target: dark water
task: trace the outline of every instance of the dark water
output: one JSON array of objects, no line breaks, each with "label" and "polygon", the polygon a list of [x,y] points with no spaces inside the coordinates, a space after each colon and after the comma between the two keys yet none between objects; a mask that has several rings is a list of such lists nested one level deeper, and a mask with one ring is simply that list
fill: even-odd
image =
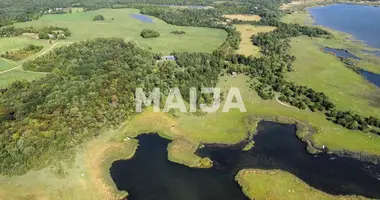
[{"label": "dark water", "polygon": [[380,198],[380,166],[370,163],[360,161],[353,159],[324,154],[316,156],[310,155],[305,149],[305,144],[296,138],[294,132],[296,128],[292,125],[286,125],[269,122],[260,122],[258,129],[259,133],[255,137],[255,147],[248,152],[240,151],[244,144],[231,147],[226,147],[211,145],[207,145],[196,152],[202,156],[209,156],[214,162],[214,167],[210,169],[193,169],[167,161],[167,152],[166,148],[169,141],[156,135],[142,135],[138,137],[140,145],[134,157],[129,160],[120,160],[113,163],[110,169],[110,173],[119,190],[127,190],[130,195],[128,200],[247,200],[233,178],[239,170],[246,168],[273,169],[279,169],[291,172],[315,188],[334,194],[356,194],[368,197]]},{"label": "dark water", "polygon": [[372,83],[373,83],[379,87],[380,87],[380,74],[376,74],[368,71],[363,70],[359,70],[362,75],[369,81]]},{"label": "dark water", "polygon": [[320,25],[340,31],[353,35],[356,39],[364,41],[368,45],[376,48],[380,48],[380,42],[379,38],[380,32],[380,8],[371,6],[360,5],[338,4],[333,5],[311,8],[308,10],[314,19],[316,24]]},{"label": "dark water", "polygon": [[143,22],[152,23],[155,21],[151,18],[145,15],[139,14],[130,14],[130,16]]},{"label": "dark water", "polygon": [[327,47],[323,47],[323,51],[329,53],[331,53],[337,56],[337,57],[346,58],[351,58],[357,60],[361,60],[361,58],[357,57],[357,56],[351,53],[346,50],[342,49],[338,49]]}]

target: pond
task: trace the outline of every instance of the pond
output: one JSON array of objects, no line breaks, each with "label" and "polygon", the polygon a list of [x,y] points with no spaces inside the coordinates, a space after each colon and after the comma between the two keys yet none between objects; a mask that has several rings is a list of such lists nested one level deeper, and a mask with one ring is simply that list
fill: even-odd
[{"label": "pond", "polygon": [[110,168],[110,173],[119,190],[125,190],[129,192],[128,200],[235,200],[243,200],[247,199],[234,179],[237,172],[245,168],[270,169],[279,169],[287,171],[295,175],[310,185],[320,190],[333,194],[356,194],[380,199],[380,166],[372,163],[360,161],[352,158],[342,157],[332,154],[311,155],[305,149],[306,145],[295,136],[295,126],[280,124],[272,122],[260,122],[258,128],[258,134],[254,137],[255,145],[250,151],[241,151],[245,144],[240,144],[231,146],[207,145],[197,151],[197,155],[210,157],[214,163],[214,167],[210,169],[194,169],[168,161],[166,147],[171,142],[156,135],[138,135],[139,146],[133,159],[115,161]]},{"label": "pond", "polygon": [[153,19],[148,16],[140,14],[130,14],[130,16],[143,22],[149,23],[153,23],[154,21]]},{"label": "pond", "polygon": [[357,60],[361,60],[361,58],[360,58],[346,50],[342,49],[338,49],[327,47],[323,47],[323,51],[329,53],[330,53],[337,56],[337,57],[346,58],[351,58]]},{"label": "pond", "polygon": [[380,48],[380,40],[377,38],[380,34],[380,28],[379,24],[380,14],[380,8],[371,6],[361,5],[339,4],[334,5],[322,6],[311,8],[310,7],[309,12],[315,20],[315,24],[324,26],[333,29],[347,33],[354,36],[356,39],[364,41],[368,45],[376,48]]},{"label": "pond", "polygon": [[359,70],[359,71],[366,79],[372,83],[373,83],[379,87],[380,87],[380,74],[376,74],[368,71],[363,70]]}]

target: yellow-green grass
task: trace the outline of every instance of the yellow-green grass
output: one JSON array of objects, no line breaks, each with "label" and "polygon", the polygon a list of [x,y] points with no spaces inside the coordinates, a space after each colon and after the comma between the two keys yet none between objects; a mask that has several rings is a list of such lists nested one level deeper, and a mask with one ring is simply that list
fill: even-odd
[{"label": "yellow-green grass", "polygon": [[226,15],[223,15],[223,17],[230,19],[235,19],[245,21],[260,21],[261,19],[262,18],[258,15],[251,15],[235,14],[230,14]]},{"label": "yellow-green grass", "polygon": [[297,58],[294,64],[294,71],[287,74],[287,79],[293,81],[299,85],[306,85],[318,91],[323,92],[337,105],[338,109],[345,110],[350,110],[367,117],[371,116],[380,117],[380,89],[374,85],[371,84],[360,75],[349,68],[335,56],[321,51],[321,46],[336,46],[334,45],[328,45],[332,40],[318,39],[313,39],[306,37],[298,37],[292,39],[291,46],[292,54]]},{"label": "yellow-green grass", "polygon": [[363,200],[367,198],[359,196],[341,196],[343,195],[337,196],[328,194],[315,189],[308,185],[304,182],[293,175],[287,172],[276,170],[263,170],[249,169],[246,169],[239,171],[235,178],[239,184],[242,188],[243,192],[251,199],[268,200],[289,200],[287,199],[296,200],[355,200]]},{"label": "yellow-green grass", "polygon": [[261,55],[259,47],[254,45],[253,44],[251,40],[252,35],[256,35],[257,33],[264,32],[268,32],[272,31],[276,28],[275,27],[265,26],[256,26],[250,25],[243,24],[239,25],[235,25],[236,29],[241,33],[241,41],[239,47],[239,48],[236,53],[241,54],[248,56],[253,55],[251,56],[256,56],[256,57]]},{"label": "yellow-green grass", "polygon": [[17,69],[10,71],[6,73],[0,74],[0,88],[4,88],[8,85],[16,81],[24,80],[29,81],[31,81],[44,76],[46,75],[45,73],[41,73],[35,72],[25,71],[21,69],[23,68],[17,68]]},{"label": "yellow-green grass", "polygon": [[[185,52],[211,52],[219,47],[225,41],[227,34],[224,30],[218,29],[194,27],[186,27],[170,25],[160,19],[153,17],[154,23],[143,22],[130,16],[132,14],[138,14],[140,10],[134,9],[102,9],[94,11],[53,15],[44,15],[39,20],[23,23],[14,24],[18,27],[36,26],[34,27],[52,26],[65,27],[70,29],[72,36],[68,37],[65,41],[78,41],[90,39],[98,37],[121,37],[127,40],[132,40],[145,49],[152,49],[153,52],[161,52],[167,54],[174,51]],[[156,38],[145,39],[140,36],[141,31],[145,28],[156,30],[160,33],[160,37]],[[93,17],[98,14],[102,15],[107,19],[104,21],[92,21]],[[184,31],[187,33],[180,35],[170,33],[176,30]]]},{"label": "yellow-green grass", "polygon": [[282,22],[287,23],[295,23],[305,25],[303,24],[312,25],[314,21],[310,14],[306,11],[299,11],[297,12],[293,12],[292,14],[288,14],[284,16],[281,20]]}]

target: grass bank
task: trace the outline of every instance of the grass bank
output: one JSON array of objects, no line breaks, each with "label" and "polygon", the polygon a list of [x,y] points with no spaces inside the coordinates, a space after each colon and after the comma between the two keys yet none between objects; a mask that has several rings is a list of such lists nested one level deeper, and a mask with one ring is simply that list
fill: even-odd
[{"label": "grass bank", "polygon": [[276,170],[262,170],[246,169],[239,171],[235,178],[237,182],[241,185],[243,191],[250,199],[269,200],[285,200],[289,199],[296,200],[322,200],[363,200],[367,198],[359,196],[352,196],[332,195],[322,192],[311,187],[304,182],[293,175],[287,172]]}]

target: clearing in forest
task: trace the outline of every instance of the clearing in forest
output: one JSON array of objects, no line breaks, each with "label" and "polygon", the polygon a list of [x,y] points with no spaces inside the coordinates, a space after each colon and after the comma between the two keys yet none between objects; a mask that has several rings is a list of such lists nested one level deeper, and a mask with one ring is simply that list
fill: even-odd
[{"label": "clearing in forest", "polygon": [[259,56],[261,55],[259,47],[254,45],[253,44],[251,40],[251,36],[257,34],[261,32],[269,32],[275,30],[275,27],[267,26],[260,26],[246,25],[242,24],[244,25],[235,25],[236,29],[241,33],[241,40],[239,48],[237,51],[238,54],[242,54],[246,56],[252,55],[255,56]]},{"label": "clearing in forest", "polygon": [[236,14],[232,15],[232,14],[230,15],[222,15],[226,18],[231,19],[235,19],[245,21],[260,21],[261,19],[262,18],[258,15],[248,15]]},{"label": "clearing in forest", "polygon": [[[15,24],[16,27],[27,27],[32,26],[36,27],[53,26],[68,28],[73,34],[64,41],[80,41],[102,37],[120,37],[125,39],[134,41],[140,46],[145,49],[149,49],[154,52],[168,54],[174,51],[179,52],[206,52],[210,53],[219,47],[225,40],[227,36],[227,32],[221,29],[194,27],[177,26],[169,24],[158,18],[150,16],[154,21],[154,23],[147,23],[130,16],[141,12],[136,9],[101,9],[99,10],[84,12],[77,12],[55,15],[44,15],[38,20],[22,23]],[[148,40],[141,38],[140,34],[143,29],[153,29],[160,33],[160,37]],[[105,21],[93,21],[94,16],[99,14],[105,17]],[[173,35],[171,32],[176,30],[183,30],[187,34],[179,35]]]}]

